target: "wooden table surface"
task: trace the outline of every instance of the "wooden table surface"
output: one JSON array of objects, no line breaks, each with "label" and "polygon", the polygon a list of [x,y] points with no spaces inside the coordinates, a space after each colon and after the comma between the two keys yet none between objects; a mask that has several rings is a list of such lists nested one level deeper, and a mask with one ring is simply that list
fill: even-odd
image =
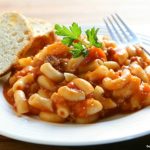
[{"label": "wooden table surface", "polygon": [[[83,24],[96,24],[101,22],[104,16],[114,12],[118,12],[128,23],[132,28],[139,32],[144,32],[142,33],[150,34],[149,25],[150,27],[150,0],[0,0],[0,13],[5,11],[9,11],[13,10],[18,11],[30,17],[46,19],[52,23],[70,23],[74,21]],[[35,145],[36,144],[25,143],[17,141],[1,136],[0,137],[0,150],[26,150],[30,149],[35,150],[63,150],[76,149],[73,147],[63,147]],[[150,146],[150,135],[144,137],[124,142],[106,145],[99,146],[85,147],[77,147],[84,150],[89,148],[93,150],[104,149],[123,149],[121,150],[130,149],[148,149],[148,146]]]}]

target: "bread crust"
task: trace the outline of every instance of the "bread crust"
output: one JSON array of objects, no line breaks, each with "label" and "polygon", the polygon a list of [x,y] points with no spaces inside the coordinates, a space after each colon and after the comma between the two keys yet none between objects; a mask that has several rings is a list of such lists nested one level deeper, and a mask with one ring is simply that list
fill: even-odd
[{"label": "bread crust", "polygon": [[[15,64],[19,58],[23,57],[28,51],[33,50],[31,49],[35,47],[38,48],[42,48],[48,44],[50,44],[54,42],[55,40],[55,35],[53,31],[53,28],[51,24],[45,21],[37,19],[34,19],[28,18],[17,12],[4,12],[0,17],[0,23],[4,21],[5,19],[6,23],[6,27],[8,25],[9,27],[9,23],[14,22],[15,22],[15,24],[19,26],[20,25],[24,24],[24,26],[27,30],[26,34],[28,39],[27,38],[27,42],[18,50],[14,51],[13,61],[12,59],[10,63],[11,64],[4,66],[6,67],[2,70],[0,70],[0,77],[8,73]],[[43,41],[42,47],[40,47],[40,45],[36,47],[36,46],[39,41]],[[20,34],[24,31],[19,31],[21,30],[17,31],[17,34]],[[9,28],[12,30],[6,32],[12,32],[13,28]],[[17,41],[12,41],[12,44],[16,42]],[[3,57],[8,57],[6,56],[5,56]],[[9,55],[9,50],[8,53]],[[1,29],[1,25],[0,27]]]},{"label": "bread crust", "polygon": [[[7,43],[2,47],[1,48],[1,57],[4,57],[3,60],[4,61],[7,59],[7,56],[11,51],[12,55],[12,60],[7,60],[6,66],[1,68],[0,72],[0,76],[1,76],[7,73],[15,63],[20,56],[23,52],[27,51],[31,44],[33,39],[32,36],[32,29],[30,24],[28,20],[22,15],[16,12],[4,12],[0,17],[0,22],[1,36],[3,36],[4,40],[5,38],[8,40],[12,39],[14,40],[12,41],[8,42],[10,43],[12,42],[12,46],[15,42],[17,43],[18,42],[19,44],[16,46],[18,46],[16,49],[12,50],[11,48],[7,50],[5,49],[8,47],[4,47],[8,44]],[[19,34],[23,34],[18,37],[23,41],[15,41],[15,38],[13,39],[13,33],[14,31],[15,36]],[[18,32],[17,34],[16,31],[15,32],[16,26],[21,28],[21,27],[25,29],[23,31],[19,31]],[[4,41],[0,40],[0,44],[3,45]],[[21,45],[20,43],[23,42],[25,42]],[[7,32],[9,34],[7,35]],[[2,64],[2,66],[4,62],[3,62]],[[7,62],[10,61],[12,62]],[[5,34],[3,35],[1,34]],[[25,30],[25,33],[24,31]],[[24,32],[24,35],[23,33]]]}]

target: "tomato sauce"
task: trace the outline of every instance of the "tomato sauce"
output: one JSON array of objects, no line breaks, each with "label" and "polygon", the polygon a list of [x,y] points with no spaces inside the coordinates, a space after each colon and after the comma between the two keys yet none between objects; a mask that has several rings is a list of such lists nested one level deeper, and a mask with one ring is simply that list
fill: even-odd
[{"label": "tomato sauce", "polygon": [[9,103],[12,105],[14,105],[13,91],[12,93],[12,91],[8,92],[10,88],[9,84],[7,81],[5,84],[4,82],[3,89],[3,94],[6,99],[8,102]]}]

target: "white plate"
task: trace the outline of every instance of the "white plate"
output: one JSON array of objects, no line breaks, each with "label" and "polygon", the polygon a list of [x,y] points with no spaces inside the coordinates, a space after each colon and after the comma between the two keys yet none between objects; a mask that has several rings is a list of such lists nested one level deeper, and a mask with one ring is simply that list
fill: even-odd
[{"label": "white plate", "polygon": [[[144,135],[150,134],[150,107],[145,108],[137,112],[126,115],[119,115],[102,120],[96,123],[83,125],[73,124],[59,124],[49,123],[34,119],[26,116],[22,117],[17,117],[9,104],[8,104],[3,96],[2,89],[2,83],[0,80],[0,134],[11,138],[23,141],[42,144],[51,145],[60,145],[73,146],[88,145],[103,144],[115,142],[122,141],[135,138]],[[105,32],[104,26],[101,31]],[[143,42],[148,41],[147,39]]]}]

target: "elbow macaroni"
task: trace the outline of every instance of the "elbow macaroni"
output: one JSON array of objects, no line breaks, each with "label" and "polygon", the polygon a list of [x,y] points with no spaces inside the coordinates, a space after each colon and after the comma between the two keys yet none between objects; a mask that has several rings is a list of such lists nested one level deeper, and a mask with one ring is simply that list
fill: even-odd
[{"label": "elbow macaroni", "polygon": [[53,67],[52,66],[50,63],[45,63],[40,67],[40,71],[46,76],[50,79],[56,82],[59,82],[63,80],[64,79],[64,75],[58,71]]},{"label": "elbow macaroni", "polygon": [[33,74],[29,74],[21,78],[15,82],[12,88],[14,92],[19,89],[23,90],[27,84],[29,84],[33,82],[34,80]]},{"label": "elbow macaroni", "polygon": [[31,105],[31,106],[36,108],[42,111],[51,111],[52,112],[53,111],[52,104],[51,100],[47,98],[45,98],[41,96],[38,94],[34,94],[31,96],[30,97],[28,101],[29,105]]},{"label": "elbow macaroni", "polygon": [[66,100],[71,101],[80,101],[85,100],[85,93],[84,92],[80,90],[72,89],[66,86],[62,86],[64,87],[60,87],[58,90],[58,94],[65,98]]},{"label": "elbow macaroni", "polygon": [[18,115],[29,114],[38,115],[40,119],[51,122],[60,123],[66,122],[66,121],[78,123],[88,123],[93,122],[103,117],[111,115],[117,112],[135,111],[144,107],[150,105],[150,57],[146,55],[140,47],[136,46],[131,46],[124,49],[118,49],[116,43],[107,39],[102,38],[103,45],[103,49],[106,56],[106,59],[101,58],[97,53],[90,55],[85,58],[82,56],[75,58],[70,58],[69,48],[59,42],[53,44],[46,47],[37,53],[33,58],[29,57],[19,59],[14,72],[9,79],[9,85],[6,90],[7,98],[15,108]]},{"label": "elbow macaroni", "polygon": [[82,90],[85,94],[86,95],[87,95],[93,92],[94,90],[93,86],[87,81],[83,79],[79,78],[77,78],[72,81],[80,90]]},{"label": "elbow macaroni", "polygon": [[24,92],[20,90],[16,90],[14,93],[14,98],[17,111],[18,115],[19,115],[29,112],[29,109],[28,104],[26,99],[25,94]]},{"label": "elbow macaroni", "polygon": [[37,81],[40,86],[46,89],[51,91],[55,90],[55,84],[52,82],[54,81],[52,81],[43,75],[42,75],[38,77]]}]

